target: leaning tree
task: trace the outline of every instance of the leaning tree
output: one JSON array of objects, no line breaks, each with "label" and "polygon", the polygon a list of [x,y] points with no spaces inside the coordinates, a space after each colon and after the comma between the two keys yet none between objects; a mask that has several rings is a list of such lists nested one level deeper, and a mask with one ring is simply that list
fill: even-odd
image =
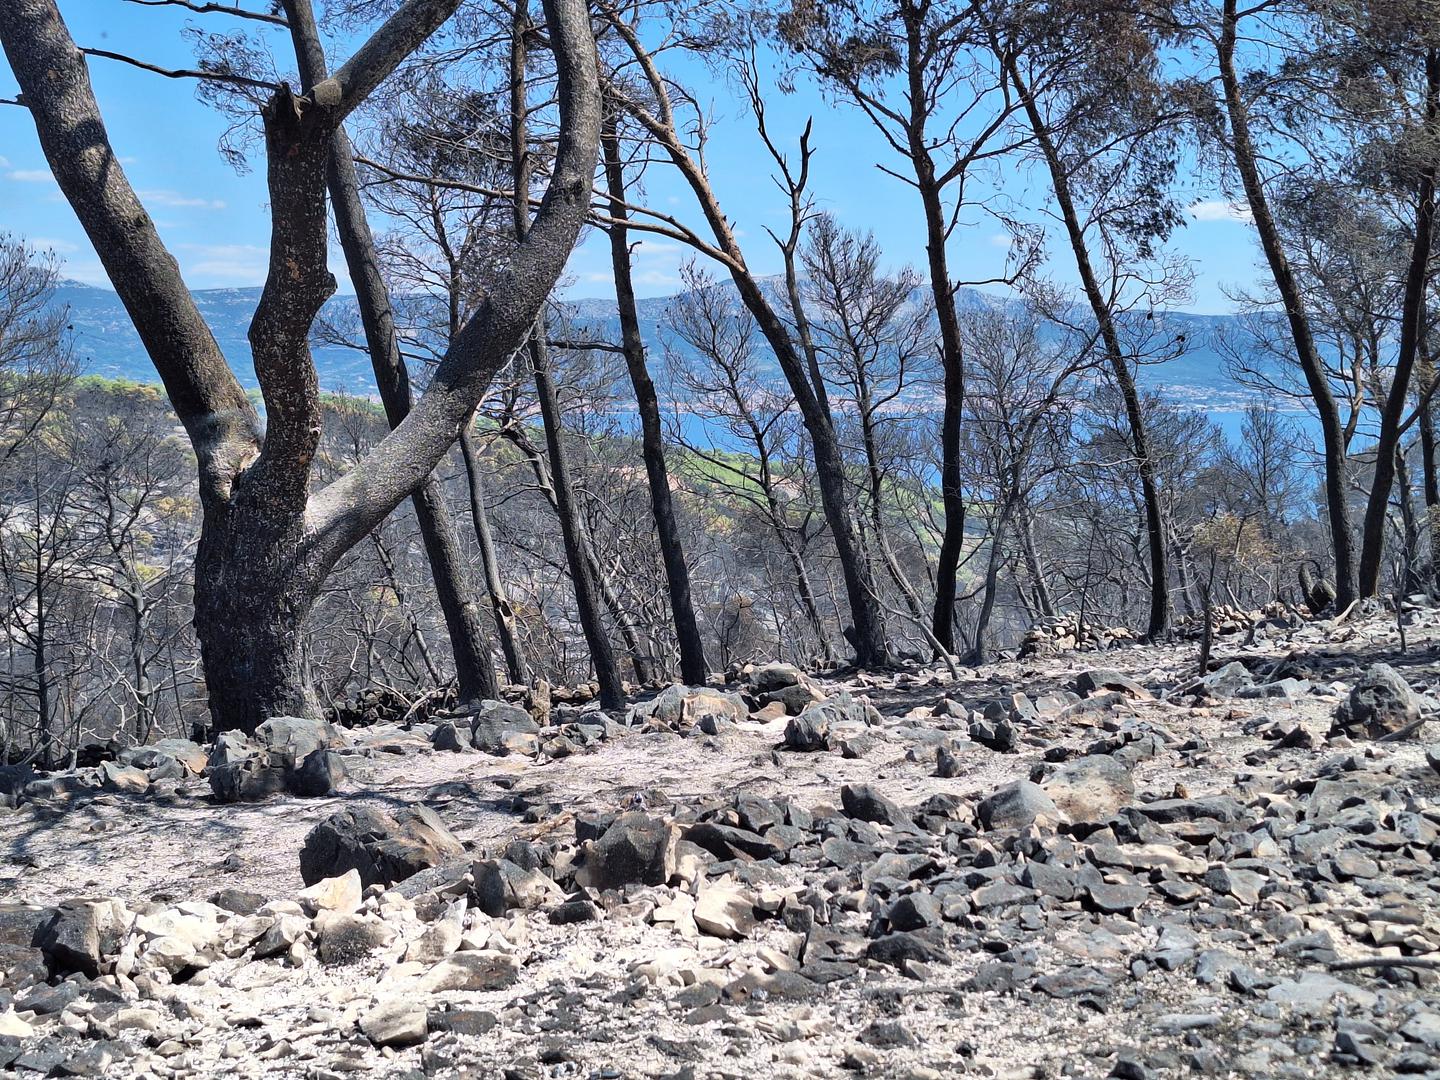
[{"label": "leaning tree", "polygon": [[560,133],[548,188],[526,236],[517,244],[495,286],[445,352],[427,391],[403,420],[341,477],[312,490],[312,472],[322,431],[318,377],[307,342],[312,322],[336,286],[327,266],[327,167],[335,134],[346,117],[456,10],[460,0],[406,0],[335,73],[299,90],[274,86],[262,108],[272,226],[268,274],[248,335],[265,408],[264,427],[229,365],[110,144],[81,49],[74,43],[54,0],[8,0],[0,6],[0,38],[56,181],[74,209],[150,355],[196,454],[204,521],[195,561],[195,618],[215,728],[251,730],[270,715],[319,713],[319,702],[307,682],[300,648],[302,624],[335,562],[423,483],[453,443],[493,376],[524,343],[577,238],[588,209],[598,151],[601,113],[594,42],[584,0],[545,0],[548,45],[555,52]]}]

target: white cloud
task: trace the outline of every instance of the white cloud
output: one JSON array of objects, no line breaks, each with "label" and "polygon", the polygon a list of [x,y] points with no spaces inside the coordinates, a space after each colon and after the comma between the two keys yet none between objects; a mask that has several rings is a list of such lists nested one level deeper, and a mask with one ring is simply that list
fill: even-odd
[{"label": "white cloud", "polygon": [[221,200],[212,200],[184,195],[170,190],[145,190],[137,193],[143,202],[169,207],[190,208],[201,208],[221,210],[226,209],[226,203]]},{"label": "white cloud", "polygon": [[226,286],[246,286],[263,283],[268,267],[268,249],[257,245],[241,244],[216,244],[212,245],[187,243],[176,245],[177,250],[184,253],[183,268],[187,276],[206,277]]},{"label": "white cloud", "polygon": [[642,270],[634,273],[633,278],[636,285],[656,287],[670,287],[677,286],[681,283],[678,275],[666,271],[656,270]]},{"label": "white cloud", "polygon": [[58,255],[72,254],[81,250],[80,246],[73,242],[57,238],[41,237],[30,237],[29,242],[36,250],[48,250]]},{"label": "white cloud", "polygon": [[7,169],[11,168],[11,162],[4,155],[0,155],[0,169]]},{"label": "white cloud", "polygon": [[22,170],[9,171],[8,178],[13,181],[28,183],[54,183],[54,178],[49,169],[37,170]]},{"label": "white cloud", "polygon": [[1247,206],[1222,200],[1202,200],[1194,203],[1188,207],[1186,212],[1195,220],[1204,222],[1223,221],[1253,222],[1253,215]]}]

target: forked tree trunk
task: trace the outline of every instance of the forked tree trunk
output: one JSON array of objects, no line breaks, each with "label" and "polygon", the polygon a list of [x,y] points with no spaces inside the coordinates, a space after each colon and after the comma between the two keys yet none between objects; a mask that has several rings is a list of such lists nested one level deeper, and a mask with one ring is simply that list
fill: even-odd
[{"label": "forked tree trunk", "polygon": [[709,674],[702,641],[694,611],[689,576],[670,489],[670,478],[665,458],[660,411],[655,386],[648,372],[632,280],[625,179],[616,121],[612,113],[601,138],[609,198],[609,240],[624,354],[642,426],[642,451],[647,473],[651,505],[667,578],[668,592],[680,657],[681,680],[690,685],[703,685]]},{"label": "forked tree trunk", "polygon": [[196,454],[203,519],[195,564],[195,619],[216,728],[249,730],[276,713],[319,714],[319,705],[306,673],[302,631],[306,616],[332,566],[432,474],[495,374],[520,346],[566,262],[585,218],[598,146],[600,116],[594,41],[582,0],[545,0],[549,44],[557,59],[560,134],[547,191],[528,236],[516,249],[506,271],[438,365],[431,386],[403,422],[340,478],[312,493],[309,484],[322,426],[318,380],[307,342],[314,318],[335,286],[327,267],[326,165],[333,136],[350,112],[456,10],[459,0],[408,0],[335,73],[303,96],[279,88],[263,108],[272,227],[267,281],[249,330],[253,360],[268,414],[265,432],[134,190],[109,139],[80,53],[52,0],[8,0],[0,6],[0,38],[53,174],[84,227],[154,364]]},{"label": "forked tree trunk", "polygon": [[[362,200],[350,143],[343,126],[333,134],[327,176],[337,230],[352,282],[379,393],[391,428],[398,426],[411,409],[411,390],[407,366],[400,350],[390,298]],[[439,602],[447,627],[456,669],[458,695],[462,703],[498,697],[498,687],[493,662],[481,623],[453,519],[438,479],[433,473],[411,497]],[[283,0],[302,80],[313,87],[327,76],[327,66],[310,0]]]},{"label": "forked tree trunk", "polygon": [[267,513],[240,491],[217,521],[208,514],[195,557],[194,622],[201,649],[213,729],[251,731],[273,716],[319,716],[321,706],[305,676],[301,645],[304,624],[319,591],[320,577],[305,565],[303,522],[293,515]]}]

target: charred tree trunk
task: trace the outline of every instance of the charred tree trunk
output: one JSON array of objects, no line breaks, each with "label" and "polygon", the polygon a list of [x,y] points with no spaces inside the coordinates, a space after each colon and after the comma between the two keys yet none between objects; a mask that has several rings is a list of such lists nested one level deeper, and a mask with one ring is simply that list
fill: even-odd
[{"label": "charred tree trunk", "polygon": [[1038,104],[1020,74],[1018,62],[1012,54],[1006,59],[1010,79],[1023,103],[1031,127],[1051,175],[1053,189],[1084,291],[1103,343],[1110,371],[1121,393],[1141,485],[1149,561],[1150,605],[1146,635],[1151,641],[1160,638],[1168,629],[1170,612],[1166,558],[1166,537],[1154,460],[1150,450],[1148,430],[1130,363],[1123,350],[1111,305],[1103,293],[1089,250],[1084,227],[1072,195],[1070,177]]},{"label": "charred tree trunk", "polygon": [[[1423,322],[1435,229],[1437,168],[1433,161],[1420,172],[1415,211],[1415,228],[1405,286],[1398,350],[1391,385],[1381,413],[1375,470],[1364,516],[1359,577],[1359,595],[1367,597],[1377,595],[1384,548],[1391,489],[1395,479],[1405,408],[1409,398],[1409,384],[1425,329]],[[1440,119],[1440,51],[1431,48],[1425,57],[1426,103],[1426,127],[1433,130]]]},{"label": "charred tree trunk", "polygon": [[1231,130],[1232,153],[1262,247],[1284,309],[1296,352],[1321,424],[1324,449],[1326,503],[1335,567],[1337,609],[1344,610],[1359,596],[1353,537],[1347,499],[1346,433],[1312,331],[1307,310],[1268,201],[1251,132],[1248,112],[1235,63],[1238,28],[1237,0],[1224,0],[1221,32],[1217,53],[1225,106]]},{"label": "charred tree trunk", "polygon": [[301,645],[303,625],[318,594],[320,579],[306,567],[303,523],[297,514],[267,512],[242,486],[217,520],[208,514],[195,557],[195,625],[205,671],[213,729],[251,731],[272,716],[319,716],[320,704],[305,677]]},{"label": "charred tree trunk", "polygon": [[608,232],[620,324],[622,346],[642,426],[642,445],[653,514],[666,573],[670,606],[676,632],[682,681],[690,685],[704,685],[709,673],[693,604],[689,574],[673,504],[664,450],[660,410],[655,387],[648,370],[633,286],[627,223],[626,185],[616,120],[612,113],[601,137],[609,202]]},{"label": "charred tree trunk", "polygon": [[1017,509],[1018,530],[1027,571],[1032,578],[1036,603],[1042,616],[1047,617],[1055,617],[1056,611],[1034,541],[1033,526],[1028,502],[1022,498]]},{"label": "charred tree trunk", "polygon": [[990,657],[989,628],[997,598],[999,583],[999,574],[1003,561],[1003,547],[1012,512],[1013,499],[1008,497],[997,516],[990,539],[990,547],[981,605],[977,617],[970,650],[967,660],[969,664],[977,666],[985,663]]},{"label": "charred tree trunk", "polygon": [[517,621],[501,576],[484,500],[484,480],[474,442],[471,422],[467,421],[460,433],[460,445],[466,469],[472,519],[493,616],[505,658],[509,681],[516,685],[529,685],[530,671],[519,639]]},{"label": "charred tree trunk", "polygon": [[941,183],[926,139],[924,71],[920,58],[919,23],[907,17],[909,98],[913,112],[906,130],[925,222],[927,267],[939,331],[943,381],[940,487],[944,522],[936,569],[935,597],[930,630],[945,652],[956,653],[954,627],[958,569],[963,552],[966,510],[962,479],[961,432],[965,393],[963,340],[946,250],[948,231]]},{"label": "charred tree trunk", "polygon": [[[542,316],[531,329],[528,351],[541,410],[559,519],[580,620],[600,689],[601,707],[618,710],[624,706],[624,693],[614,653],[604,627],[581,521],[575,504],[563,439],[563,427],[549,360]],[[510,64],[511,96],[511,145],[514,200],[514,224],[517,241],[523,241],[530,227],[528,204],[531,174],[528,140],[528,106],[526,88],[527,54],[526,35],[533,30],[525,0],[515,6],[512,31]]]},{"label": "charred tree trunk", "polygon": [[[861,667],[883,666],[889,659],[880,605],[858,546],[845,483],[843,460],[834,426],[818,396],[824,388],[813,385],[793,335],[746,264],[733,224],[723,211],[703,167],[689,151],[676,128],[667,85],[632,28],[613,15],[607,21],[634,56],[654,99],[654,112],[613,84],[608,88],[663,149],[694,194],[714,240],[714,246],[704,245],[725,267],[741,298],[773,352],[797,402],[812,449],[822,506],[840,564],[854,628],[855,659]],[[808,147],[802,147],[802,157],[808,157]]]},{"label": "charred tree trunk", "polygon": [[308,490],[321,430],[320,392],[307,338],[315,316],[335,286],[327,266],[326,170],[333,136],[348,115],[456,9],[459,0],[413,0],[403,5],[331,76],[300,97],[281,87],[263,107],[272,226],[268,278],[249,331],[254,365],[266,407],[267,426],[262,438],[255,409],[240,386],[111,147],[83,59],[52,0],[9,0],[0,6],[0,38],[53,174],[95,248],[161,378],[196,454],[203,519],[195,566],[195,619],[216,728],[252,729],[270,715],[320,712],[306,673],[301,628],[325,577],[337,561],[433,473],[493,376],[523,342],[572,249],[586,214],[598,144],[600,114],[594,42],[583,0],[545,0],[549,44],[556,57],[560,134],[544,199],[525,241],[518,246],[504,275],[447,350],[427,391],[403,422],[340,478],[314,492]]},{"label": "charred tree trunk", "polygon": [[1429,530],[1430,566],[1427,588],[1433,592],[1440,584],[1440,474],[1437,470],[1436,435],[1433,405],[1437,375],[1435,363],[1422,337],[1420,359],[1418,421],[1422,460],[1423,501],[1425,508],[1425,527]]}]

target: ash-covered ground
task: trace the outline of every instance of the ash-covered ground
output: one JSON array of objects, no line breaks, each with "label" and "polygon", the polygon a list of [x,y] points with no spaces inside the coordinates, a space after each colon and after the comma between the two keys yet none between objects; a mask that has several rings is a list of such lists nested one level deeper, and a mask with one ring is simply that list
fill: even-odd
[{"label": "ash-covered ground", "polygon": [[723,687],[669,690],[616,717],[536,698],[437,723],[338,730],[310,721],[273,721],[255,738],[132,749],[97,767],[32,778],[10,769],[1,788],[0,868],[0,1069],[22,1075],[384,1077],[1288,1077],[1440,1073],[1440,747],[1430,751],[1440,614],[1419,604],[1407,614],[1405,651],[1390,611],[1333,620],[1280,619],[1217,640],[1210,672],[1198,678],[1196,645],[1135,646],[998,663],[953,679],[944,668],[818,679],[776,664],[747,669]]}]

